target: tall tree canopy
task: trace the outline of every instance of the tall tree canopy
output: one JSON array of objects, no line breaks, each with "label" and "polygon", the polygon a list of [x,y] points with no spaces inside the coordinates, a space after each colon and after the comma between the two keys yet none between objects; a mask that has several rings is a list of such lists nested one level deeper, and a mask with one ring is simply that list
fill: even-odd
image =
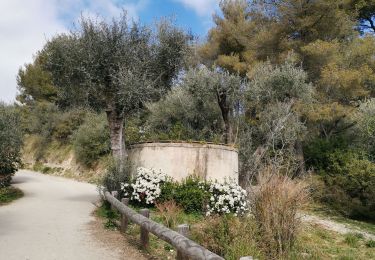
[{"label": "tall tree canopy", "polygon": [[215,25],[209,33],[207,42],[201,47],[199,52],[207,63],[214,63],[227,69],[232,72],[253,77],[258,64],[266,61],[272,64],[282,64],[292,53],[296,63],[300,63],[307,72],[309,81],[316,87],[314,97],[316,101],[301,111],[319,135],[328,136],[334,133],[339,133],[352,125],[345,122],[346,117],[351,113],[356,102],[372,96],[374,83],[375,69],[372,57],[375,55],[375,37],[370,34],[360,38],[356,27],[362,32],[371,28],[365,28],[363,23],[371,24],[372,18],[373,1],[323,0],[312,1],[306,0],[264,0],[256,1],[234,0],[224,0],[220,3],[222,14],[214,17]]}]

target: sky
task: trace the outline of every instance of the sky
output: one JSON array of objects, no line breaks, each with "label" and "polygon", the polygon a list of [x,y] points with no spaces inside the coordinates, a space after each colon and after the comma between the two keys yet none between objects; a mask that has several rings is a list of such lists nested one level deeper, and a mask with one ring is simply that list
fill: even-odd
[{"label": "sky", "polygon": [[146,24],[151,24],[161,17],[173,17],[177,25],[189,30],[200,39],[204,39],[209,29],[213,26],[212,15],[219,10],[218,6],[219,0],[0,0],[0,101],[11,103],[15,100],[17,89],[16,79],[18,71],[24,64],[32,62],[34,54],[43,47],[46,41],[56,34],[66,32],[73,27],[81,15],[88,16],[95,16],[99,15],[106,18],[116,17],[125,9],[128,14],[129,19],[134,19]]}]

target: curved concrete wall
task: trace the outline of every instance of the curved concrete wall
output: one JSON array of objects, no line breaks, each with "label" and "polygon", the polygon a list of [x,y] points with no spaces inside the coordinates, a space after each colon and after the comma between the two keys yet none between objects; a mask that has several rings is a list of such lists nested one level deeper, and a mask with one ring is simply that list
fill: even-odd
[{"label": "curved concrete wall", "polygon": [[190,175],[195,174],[207,180],[214,180],[223,181],[229,178],[236,180],[238,183],[238,153],[236,149],[227,146],[210,144],[190,143],[143,143],[130,146],[129,157],[135,169],[138,167],[143,167],[157,169],[161,169],[162,171],[178,181],[183,179]]}]

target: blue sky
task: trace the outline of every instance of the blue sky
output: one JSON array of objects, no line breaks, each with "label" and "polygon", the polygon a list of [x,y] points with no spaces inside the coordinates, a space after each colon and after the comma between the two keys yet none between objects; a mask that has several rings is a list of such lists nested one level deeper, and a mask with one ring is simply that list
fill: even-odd
[{"label": "blue sky", "polygon": [[129,19],[134,19],[146,24],[150,24],[162,17],[173,17],[177,25],[189,30],[201,40],[205,39],[208,29],[213,26],[212,16],[215,12],[219,12],[219,0],[0,0],[0,101],[13,102],[17,93],[16,75],[20,67],[27,63],[31,62],[35,53],[42,48],[47,39],[58,33],[67,32],[73,23],[77,21],[81,14],[88,16],[94,16],[99,15],[106,18],[117,16],[125,9],[128,13]]}]

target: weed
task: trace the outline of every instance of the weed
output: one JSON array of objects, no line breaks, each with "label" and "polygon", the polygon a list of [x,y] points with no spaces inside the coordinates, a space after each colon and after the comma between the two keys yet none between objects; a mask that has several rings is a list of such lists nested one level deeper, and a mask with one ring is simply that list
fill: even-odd
[{"label": "weed", "polygon": [[119,215],[120,216],[117,212],[112,210],[109,202],[105,201],[103,201],[102,205],[98,208],[96,212],[97,216],[107,219],[106,220],[105,224],[104,222],[104,227],[108,229],[115,229],[116,227],[114,220],[119,219]]},{"label": "weed", "polygon": [[375,240],[369,240],[366,242],[366,246],[369,248],[375,248]]},{"label": "weed", "polygon": [[345,235],[345,242],[352,247],[358,247],[359,242],[362,238],[363,240],[363,235],[359,233],[349,233]]}]

